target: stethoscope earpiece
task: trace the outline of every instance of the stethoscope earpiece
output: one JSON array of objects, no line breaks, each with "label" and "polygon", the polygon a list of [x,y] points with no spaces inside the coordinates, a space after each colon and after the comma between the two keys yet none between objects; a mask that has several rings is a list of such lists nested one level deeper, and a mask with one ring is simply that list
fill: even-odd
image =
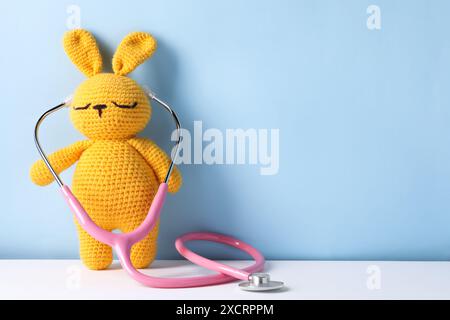
[{"label": "stethoscope earpiece", "polygon": [[72,101],[73,97],[73,95],[71,95],[67,96],[64,100],[64,102],[65,106],[69,107]]}]

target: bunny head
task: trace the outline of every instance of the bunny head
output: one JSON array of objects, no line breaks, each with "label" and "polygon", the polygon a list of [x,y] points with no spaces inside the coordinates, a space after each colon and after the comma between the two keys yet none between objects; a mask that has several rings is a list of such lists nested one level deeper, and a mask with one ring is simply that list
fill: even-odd
[{"label": "bunny head", "polygon": [[114,73],[102,73],[102,59],[94,37],[86,30],[78,29],[67,32],[64,37],[64,50],[80,71],[88,77],[74,92],[70,110],[71,121],[80,132],[90,139],[128,139],[144,129],[151,116],[151,108],[145,91],[133,80],[125,76],[152,55],[156,48],[156,42],[152,36],[146,33],[140,32],[131,33],[124,38],[115,52],[112,63]]}]

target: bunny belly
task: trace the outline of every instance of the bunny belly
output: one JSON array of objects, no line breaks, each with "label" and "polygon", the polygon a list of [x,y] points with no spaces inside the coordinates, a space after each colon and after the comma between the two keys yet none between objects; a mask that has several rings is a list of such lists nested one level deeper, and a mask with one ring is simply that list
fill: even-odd
[{"label": "bunny belly", "polygon": [[142,156],[130,145],[124,141],[97,141],[83,153],[76,167],[73,179],[73,191],[89,215],[98,225],[107,230],[120,229],[133,229],[139,225],[145,217],[158,188],[158,181],[153,171]]}]

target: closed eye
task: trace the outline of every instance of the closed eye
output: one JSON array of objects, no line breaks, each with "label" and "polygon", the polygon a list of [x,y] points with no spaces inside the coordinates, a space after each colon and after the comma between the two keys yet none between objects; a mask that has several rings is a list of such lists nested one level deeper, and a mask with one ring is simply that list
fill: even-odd
[{"label": "closed eye", "polygon": [[91,104],[92,103],[87,104],[86,106],[82,107],[75,107],[74,105],[73,109],[76,110],[84,110],[88,108]]},{"label": "closed eye", "polygon": [[130,109],[134,108],[139,104],[136,102],[132,103],[134,104],[129,105],[119,104],[113,101],[111,102],[117,107],[121,108]]}]

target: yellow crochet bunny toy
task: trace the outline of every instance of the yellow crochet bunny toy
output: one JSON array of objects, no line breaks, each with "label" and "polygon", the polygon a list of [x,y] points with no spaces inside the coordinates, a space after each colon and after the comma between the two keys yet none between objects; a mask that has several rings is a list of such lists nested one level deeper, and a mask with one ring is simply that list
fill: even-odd
[{"label": "yellow crochet bunny toy", "polygon": [[[151,56],[156,49],[156,42],[151,35],[141,32],[131,33],[124,38],[115,53],[112,61],[114,73],[101,73],[102,59],[94,37],[89,32],[80,29],[67,32],[64,38],[64,49],[72,61],[88,78],[75,90],[70,109],[70,117],[73,125],[89,139],[77,142],[50,155],[49,160],[58,173],[68,168],[78,161],[73,178],[72,190],[91,217],[102,228],[109,231],[119,229],[124,232],[131,232],[144,220],[159,185],[163,181],[170,162],[169,157],[152,141],[134,136],[144,129],[151,116],[151,108],[146,94],[140,86],[126,75]],[[112,262],[112,248],[90,237],[77,223],[80,245],[80,257],[88,268],[98,270],[107,268]],[[146,268],[156,256],[158,228],[158,224],[148,236],[131,248],[131,259],[135,268]],[[54,178],[40,159],[32,166],[30,174],[33,182],[41,186],[48,185]],[[175,167],[167,187],[170,192],[177,192],[183,182],[179,172]]]}]

